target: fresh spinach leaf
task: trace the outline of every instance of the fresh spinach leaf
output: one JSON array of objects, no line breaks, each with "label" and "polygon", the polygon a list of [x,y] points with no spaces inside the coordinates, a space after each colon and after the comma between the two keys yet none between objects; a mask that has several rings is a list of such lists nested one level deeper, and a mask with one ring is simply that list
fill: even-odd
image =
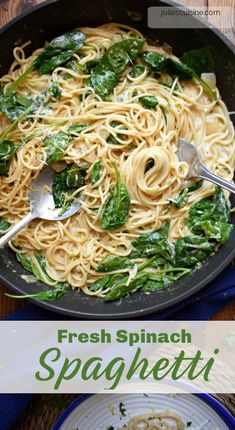
[{"label": "fresh spinach leaf", "polygon": [[[186,53],[184,59],[185,62],[177,61],[159,54],[153,51],[145,51],[143,54],[143,58],[146,63],[156,72],[160,75],[162,73],[166,73],[173,77],[177,77],[183,80],[189,80],[194,78],[202,85],[204,89],[212,98],[212,99],[216,100],[216,94],[207,84],[197,73],[199,66],[195,68],[191,67],[186,63],[187,60]],[[206,63],[206,60],[203,59],[200,64],[200,69],[201,71],[202,64]],[[192,56],[191,57],[191,63],[193,63]],[[207,71],[207,67],[205,65],[206,69]],[[203,56],[203,53],[200,54]],[[199,52],[197,55],[199,56]]]},{"label": "fresh spinach leaf", "polygon": [[85,129],[86,129],[87,125],[85,124],[73,124],[75,125],[71,125],[68,129],[68,133],[73,136],[77,136],[80,133]]},{"label": "fresh spinach leaf", "polygon": [[125,70],[132,61],[135,60],[142,49],[144,45],[145,39],[131,38],[116,43],[111,46],[102,56],[97,63],[95,67],[92,72],[91,78],[91,83],[96,93],[102,98],[106,98],[117,84],[120,77]]},{"label": "fresh spinach leaf", "polygon": [[[216,235],[220,243],[224,243],[227,234],[231,232],[230,224],[228,224],[230,217],[230,206],[226,199],[223,191],[220,187],[216,187],[216,191],[214,195],[206,197],[200,200],[191,206],[189,210],[189,215],[185,222],[185,223],[192,232],[196,234],[206,234],[207,237],[209,237],[209,231],[212,235],[211,238],[216,239],[215,234],[209,226],[209,224],[202,224],[208,221],[213,222],[217,231]],[[227,223],[227,227],[223,225]],[[218,233],[218,229],[220,229],[220,233]]]},{"label": "fresh spinach leaf", "polygon": [[192,50],[184,54],[180,59],[181,62],[188,65],[191,69],[193,69],[198,76],[199,76],[203,73],[210,73],[215,71],[214,57],[213,56],[211,49],[208,47],[204,47],[204,48]]},{"label": "fresh spinach leaf", "polygon": [[193,269],[185,268],[178,268],[170,267],[172,268],[160,270],[159,272],[151,273],[149,273],[148,278],[145,283],[142,289],[143,292],[150,292],[155,291],[155,290],[171,283],[174,282],[182,277],[191,273]]},{"label": "fresh spinach leaf", "polygon": [[59,283],[52,289],[47,291],[43,291],[35,293],[30,294],[22,295],[4,294],[8,297],[16,299],[31,299],[31,298],[39,300],[48,301],[53,301],[58,299],[68,292],[70,288],[69,284],[63,283]]},{"label": "fresh spinach leaf", "polygon": [[131,281],[127,286],[128,276],[124,274],[117,274],[106,277],[101,279],[105,279],[105,288],[109,288],[109,290],[104,297],[105,302],[116,300],[124,297],[131,292],[138,289],[144,292],[148,292],[153,291],[179,279],[187,274],[191,273],[192,269],[183,267],[170,267],[170,268],[161,270],[157,272],[153,272],[139,271],[135,277]]},{"label": "fresh spinach leaf", "polygon": [[98,161],[94,163],[92,168],[91,179],[92,185],[95,186],[97,182],[100,178],[100,175],[102,167],[101,161]]},{"label": "fresh spinach leaf", "polygon": [[71,125],[66,132],[62,131],[60,131],[52,135],[45,138],[44,143],[44,144],[47,149],[47,162],[49,163],[53,163],[59,160],[64,154],[70,143],[80,132],[86,128],[86,125],[82,124],[77,124],[79,125],[74,124],[76,125]]},{"label": "fresh spinach leaf", "polygon": [[71,194],[79,188],[85,185],[85,179],[86,171],[78,166],[74,164],[69,166],[61,172],[54,174],[52,190],[53,197],[56,208],[62,208],[65,203],[65,194]]},{"label": "fresh spinach leaf", "polygon": [[139,100],[142,106],[149,109],[153,109],[158,105],[158,101],[157,97],[153,96],[142,96],[144,97],[140,97]]},{"label": "fresh spinach leaf", "polygon": [[[16,253],[16,257],[19,262],[25,270],[31,273],[39,280],[46,284],[51,285],[52,279],[47,275],[46,270],[46,264],[45,260],[41,254],[37,253],[35,256],[36,262],[26,254]],[[39,292],[32,294],[24,295],[20,296],[10,295],[9,293],[8,297],[17,298],[35,298],[41,300],[46,300],[51,301],[57,299],[66,293],[70,287],[68,283],[57,283],[52,290]]]},{"label": "fresh spinach leaf", "polygon": [[7,221],[3,219],[0,218],[0,237],[4,235],[9,229],[11,226],[11,224]]},{"label": "fresh spinach leaf", "polygon": [[176,207],[181,207],[187,203],[188,199],[188,195],[192,192],[198,190],[202,185],[203,181],[201,180],[185,188],[181,191],[176,199],[169,199],[169,202],[173,203]]},{"label": "fresh spinach leaf", "polygon": [[97,292],[95,291],[101,290],[101,291],[107,287],[110,279],[110,276],[107,276],[100,278],[92,284],[89,288],[92,292]]},{"label": "fresh spinach leaf", "polygon": [[62,131],[59,131],[59,132],[53,135],[46,137],[44,141],[44,144],[47,149],[47,163],[53,163],[59,160],[64,154],[64,153],[68,147],[70,142],[72,139],[70,135]]},{"label": "fresh spinach leaf", "polygon": [[113,230],[118,228],[125,224],[127,220],[130,206],[130,198],[128,194],[127,190],[125,186],[121,181],[120,174],[117,167],[114,162],[114,167],[116,175],[116,184],[110,188],[110,192],[105,201],[101,209],[100,216],[100,224],[102,229],[107,230]]},{"label": "fresh spinach leaf", "polygon": [[0,174],[6,174],[8,171],[8,162],[16,152],[20,145],[16,144],[12,141],[8,140],[1,140],[0,143]]},{"label": "fresh spinach leaf", "polygon": [[230,205],[228,201],[226,199],[223,191],[221,187],[217,186],[216,187],[216,191],[214,197],[213,220],[214,219],[224,222],[228,222],[230,219]]},{"label": "fresh spinach leaf", "polygon": [[16,253],[16,257],[19,262],[25,270],[31,272],[32,274],[32,261],[30,257],[25,254],[20,253]]},{"label": "fresh spinach leaf", "polygon": [[201,222],[201,227],[204,232],[205,236],[209,239],[213,239],[222,244],[224,244],[228,239],[233,228],[233,225],[222,221],[210,220],[206,220]]},{"label": "fresh spinach leaf", "polygon": [[131,282],[127,286],[128,277],[127,275],[123,275],[119,274],[111,276],[108,285],[110,289],[108,293],[104,296],[104,301],[106,302],[120,299],[120,298],[124,297],[132,291],[135,290],[140,289],[143,287],[148,275],[145,273],[141,273],[140,271]]},{"label": "fresh spinach leaf", "polygon": [[117,270],[119,270],[127,268],[132,268],[134,265],[132,261],[127,257],[118,256],[112,255],[107,255],[99,264],[97,270],[100,272],[109,272]]},{"label": "fresh spinach leaf", "polygon": [[35,260],[32,259],[31,262],[31,270],[35,277],[44,283],[50,285],[52,281],[53,282],[52,278],[49,277],[46,272],[46,264],[45,260],[42,256],[42,255],[38,253],[36,254],[35,255]]},{"label": "fresh spinach leaf", "polygon": [[164,63],[167,57],[164,56],[154,51],[144,51],[142,55],[142,57],[147,64],[148,65],[153,69],[156,70],[160,69]]},{"label": "fresh spinach leaf", "polygon": [[52,97],[57,100],[60,100],[62,92],[59,85],[56,83],[51,83],[53,84],[49,87],[49,91]]},{"label": "fresh spinach leaf", "polygon": [[17,93],[5,92],[4,94],[4,91],[2,87],[0,87],[0,111],[4,113],[11,121],[14,121],[20,117],[32,103],[32,100],[24,96],[16,94]]},{"label": "fresh spinach leaf", "polygon": [[159,230],[146,234],[141,235],[136,239],[132,242],[133,248],[134,248],[129,257],[132,258],[159,256],[163,258],[168,261],[171,259],[172,251],[167,239],[168,234],[169,230],[169,223],[165,223],[163,227]]},{"label": "fresh spinach leaf", "polygon": [[39,74],[44,74],[51,73],[54,69],[62,64],[66,63],[84,44],[85,40],[85,35],[78,31],[72,31],[74,32],[69,32],[55,38],[50,42],[46,42],[43,49],[38,56],[34,62],[34,70],[38,70]]},{"label": "fresh spinach leaf", "polygon": [[85,38],[84,34],[78,31],[72,31],[74,32],[69,32],[55,38],[50,42],[46,42],[43,49],[38,56],[33,62],[31,66],[23,73],[20,76],[11,86],[10,90],[13,91],[22,81],[28,74],[35,70],[36,70],[41,74],[46,74],[50,73],[57,67],[68,62],[72,58],[74,54],[78,52],[80,48],[84,45]]},{"label": "fresh spinach leaf", "polygon": [[98,62],[98,60],[91,60],[89,61],[85,64],[87,73],[90,74],[92,71],[96,66]]},{"label": "fresh spinach leaf", "polygon": [[[106,140],[107,143],[110,144],[120,144],[113,135],[114,134],[110,133]],[[119,123],[115,121],[111,121],[110,123],[111,127],[116,128],[119,124]],[[119,138],[123,140],[125,137],[125,135],[121,133],[118,133],[115,135]]]},{"label": "fresh spinach leaf", "polygon": [[199,236],[195,235],[190,235],[192,236],[188,236],[178,239],[175,243],[175,261],[174,265],[180,267],[195,267],[199,263],[203,261],[210,255],[215,251],[216,246],[216,242],[209,241],[204,237]]},{"label": "fresh spinach leaf", "polygon": [[209,196],[201,199],[190,207],[189,212],[189,216],[185,219],[185,223],[192,232],[196,234],[200,234],[204,232],[203,231],[201,227],[201,222],[210,219],[214,207],[213,196]]}]

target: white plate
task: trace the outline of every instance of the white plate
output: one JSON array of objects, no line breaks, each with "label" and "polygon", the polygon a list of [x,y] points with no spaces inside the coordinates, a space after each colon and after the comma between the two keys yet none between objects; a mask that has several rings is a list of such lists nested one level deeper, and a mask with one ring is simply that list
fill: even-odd
[{"label": "white plate", "polygon": [[[142,394],[96,394],[94,395],[82,395],[71,404],[63,413],[53,428],[53,430],[106,430],[109,426],[113,426],[115,430],[118,426],[126,424],[131,416],[137,415],[141,413],[157,411],[170,408],[179,413],[185,422],[185,428],[189,430],[235,430],[235,420],[220,403],[215,401],[211,396],[205,395],[179,394],[150,394],[146,395]],[[127,416],[123,417],[120,412],[119,402],[122,402],[125,406]],[[206,425],[202,426],[203,422]]]}]

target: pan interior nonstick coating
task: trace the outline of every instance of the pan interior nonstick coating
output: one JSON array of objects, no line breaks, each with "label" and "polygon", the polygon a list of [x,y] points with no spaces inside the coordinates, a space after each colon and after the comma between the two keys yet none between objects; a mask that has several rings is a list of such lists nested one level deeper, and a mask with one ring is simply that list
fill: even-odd
[{"label": "pan interior nonstick coating", "polygon": [[[173,47],[173,52],[180,57],[186,51],[208,45],[212,48],[216,61],[216,70],[217,84],[223,99],[229,110],[234,110],[233,102],[235,94],[235,70],[234,47],[224,37],[221,33],[208,27],[187,29],[150,29],[147,25],[147,7],[152,6],[161,6],[170,4],[158,1],[124,0],[117,2],[109,0],[98,1],[92,0],[81,1],[75,0],[56,0],[35,8],[29,13],[22,16],[6,26],[0,33],[1,51],[0,57],[1,75],[6,73],[13,60],[12,51],[15,45],[30,39],[32,43],[28,49],[28,53],[43,45],[45,40],[49,40],[55,36],[79,26],[96,26],[109,22],[120,22],[137,28],[147,37],[152,40],[157,40],[161,43],[165,42]],[[235,228],[233,230],[229,239],[219,251],[205,262],[201,269],[194,271],[192,275],[182,278],[181,280],[148,295],[138,292],[116,302],[105,303],[99,298],[72,291],[54,302],[36,302],[43,307],[78,318],[111,319],[137,317],[167,308],[185,299],[198,291],[220,273],[225,266],[230,262],[234,255]],[[31,284],[26,282],[22,277],[26,273],[16,260],[15,254],[6,246],[0,253],[0,280],[18,293],[26,294],[35,292],[35,288],[45,291],[48,287],[41,283]],[[188,18],[195,24],[195,17]],[[235,216],[232,221],[234,224]]]}]

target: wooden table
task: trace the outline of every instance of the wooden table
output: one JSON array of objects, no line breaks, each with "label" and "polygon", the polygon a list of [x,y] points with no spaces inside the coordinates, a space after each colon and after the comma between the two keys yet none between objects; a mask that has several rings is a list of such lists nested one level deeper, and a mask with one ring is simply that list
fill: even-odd
[{"label": "wooden table", "polygon": [[[235,0],[178,0],[178,2],[186,6],[208,7],[212,12],[212,10],[225,8],[221,17],[210,15],[208,18],[213,24],[220,28],[223,33],[235,43],[235,36],[234,29],[228,28],[227,22],[228,24],[230,21],[230,15],[228,7],[235,7]],[[28,10],[33,6],[42,2],[44,0],[0,0],[0,28],[9,21],[24,11]],[[25,305],[25,300],[20,301],[8,298],[4,294],[9,291],[4,286],[0,286],[0,318],[3,318],[7,315],[15,310],[20,308]],[[214,320],[230,320],[235,319],[235,301],[230,304],[224,309],[212,318]]]}]

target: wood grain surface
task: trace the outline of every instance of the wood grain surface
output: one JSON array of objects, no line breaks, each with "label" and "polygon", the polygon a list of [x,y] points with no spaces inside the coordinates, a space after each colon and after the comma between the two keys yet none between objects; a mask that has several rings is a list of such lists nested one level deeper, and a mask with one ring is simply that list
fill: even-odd
[{"label": "wood grain surface", "polygon": [[[216,26],[220,28],[227,37],[235,44],[235,34],[232,18],[232,10],[234,14],[235,0],[179,0],[176,2],[189,7],[206,7],[210,13],[207,19]],[[42,0],[0,0],[0,28],[8,22],[21,13],[28,10],[34,6],[44,1]],[[25,301],[23,299],[22,301],[11,299],[5,296],[5,292],[9,292],[5,287],[0,285],[0,318],[3,318],[15,310],[20,308],[25,305]],[[235,319],[235,302],[233,302],[212,318],[214,320],[230,320]],[[220,14],[212,13],[216,10],[220,10]]]}]

